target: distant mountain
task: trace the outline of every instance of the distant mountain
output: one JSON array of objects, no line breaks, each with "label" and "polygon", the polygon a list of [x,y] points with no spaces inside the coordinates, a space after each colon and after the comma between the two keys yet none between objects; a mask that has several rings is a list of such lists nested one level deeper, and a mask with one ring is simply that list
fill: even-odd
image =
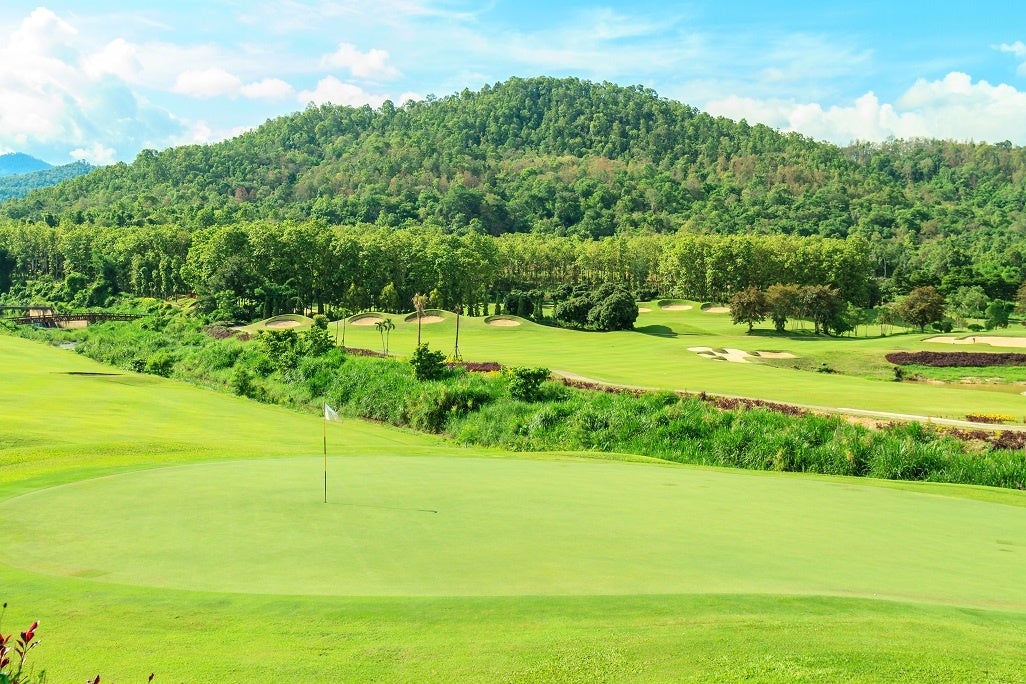
[{"label": "distant mountain", "polygon": [[9,153],[0,155],[0,176],[5,176],[17,174],[22,174],[46,170],[54,167],[51,164],[26,154],[20,153]]},{"label": "distant mountain", "polygon": [[[56,185],[64,181],[87,173],[96,168],[84,161],[78,161],[55,167],[51,167],[31,172],[0,176],[0,202],[23,197],[33,190]],[[2,159],[12,155],[5,155]]]},{"label": "distant mountain", "polygon": [[840,237],[855,234],[873,242],[880,260],[904,253],[906,246],[960,237],[959,251],[947,261],[931,255],[955,285],[964,265],[990,252],[1001,267],[1026,265],[1026,240],[1020,253],[1011,244],[1026,233],[1026,149],[1002,142],[994,145],[918,139],[874,144],[859,141],[842,148],[764,126],[712,116],[643,88],[570,79],[514,78],[479,90],[376,108],[323,105],[272,120],[233,139],[214,144],[141,151],[132,164],[119,163],[0,205],[0,217],[27,222],[50,220],[117,226],[175,224],[190,228],[257,220],[292,221],[319,220],[326,225],[427,226],[494,234],[527,232],[595,238],[638,232],[778,233]]}]

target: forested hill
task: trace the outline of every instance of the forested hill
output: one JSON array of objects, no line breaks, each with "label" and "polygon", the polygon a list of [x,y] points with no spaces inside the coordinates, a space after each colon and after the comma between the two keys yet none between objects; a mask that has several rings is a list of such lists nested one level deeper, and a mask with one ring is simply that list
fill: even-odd
[{"label": "forested hill", "polygon": [[972,248],[1006,250],[1008,234],[1026,229],[1026,150],[1006,144],[991,145],[920,140],[841,148],[763,127],[713,117],[644,89],[570,79],[513,79],[481,90],[397,106],[387,102],[380,109],[322,106],[270,121],[255,130],[220,144],[141,152],[133,164],[117,164],[2,205],[0,211],[9,218],[114,225],[174,223],[192,227],[251,219],[320,219],[329,224],[430,225],[492,233],[528,231],[598,237],[640,229],[665,233],[682,228],[714,232],[776,232],[841,236],[855,233],[909,244],[957,234]]},{"label": "forested hill", "polygon": [[96,168],[84,161],[77,161],[67,164],[35,171],[4,176],[0,177],[0,201],[22,197],[35,189],[52,186],[71,178],[87,173]]}]

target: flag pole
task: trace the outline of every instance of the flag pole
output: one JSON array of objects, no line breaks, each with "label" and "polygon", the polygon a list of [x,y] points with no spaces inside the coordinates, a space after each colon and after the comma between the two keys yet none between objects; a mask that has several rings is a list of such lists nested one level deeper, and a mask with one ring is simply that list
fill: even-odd
[{"label": "flag pole", "polygon": [[324,503],[327,503],[327,460],[326,437],[327,411],[325,407],[325,417],[322,421],[322,431],[323,453],[323,463],[324,485]]}]

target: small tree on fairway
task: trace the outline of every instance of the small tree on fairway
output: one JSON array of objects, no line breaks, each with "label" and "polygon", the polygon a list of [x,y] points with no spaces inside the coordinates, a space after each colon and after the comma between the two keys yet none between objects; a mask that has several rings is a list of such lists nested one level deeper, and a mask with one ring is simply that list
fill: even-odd
[{"label": "small tree on fairway", "polygon": [[907,323],[918,327],[923,333],[927,325],[942,318],[944,314],[945,304],[944,297],[932,286],[914,288],[905,298],[894,307],[895,314]]},{"label": "small tree on fairway", "polygon": [[735,293],[730,301],[731,320],[736,324],[746,323],[748,327],[748,332],[752,332],[754,324],[760,322],[765,319],[771,310],[766,293],[753,286],[751,286]]},{"label": "small tree on fairway", "polygon": [[587,322],[599,330],[632,330],[639,313],[637,304],[632,294],[627,290],[617,287],[606,296],[597,300],[594,306],[588,311]]},{"label": "small tree on fairway", "polygon": [[775,330],[782,333],[789,318],[793,318],[798,315],[799,307],[799,288],[792,284],[784,285],[778,283],[767,288],[766,297],[769,311],[768,315],[772,318]]}]

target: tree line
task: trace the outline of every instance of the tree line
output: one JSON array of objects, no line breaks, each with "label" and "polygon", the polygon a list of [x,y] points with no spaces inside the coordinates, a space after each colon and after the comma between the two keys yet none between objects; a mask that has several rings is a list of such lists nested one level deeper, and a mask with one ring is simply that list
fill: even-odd
[{"label": "tree line", "polygon": [[[762,288],[779,281],[837,288],[844,300],[860,305],[870,305],[876,291],[868,267],[872,250],[864,240],[790,236],[632,235],[595,240],[568,236],[513,234],[494,237],[470,231],[454,234],[435,227],[330,226],[318,221],[288,222],[255,221],[189,230],[171,225],[114,228],[88,224],[0,224],[0,295],[9,301],[60,303],[75,307],[104,306],[119,294],[163,298],[194,293],[201,309],[229,320],[260,318],[282,313],[377,309],[385,311],[408,310],[415,294],[427,295],[429,307],[461,309],[472,316],[495,312],[497,308],[533,317],[541,314],[541,300],[574,302],[562,308],[566,321],[584,327],[590,325],[586,314],[613,291],[594,297],[604,285],[643,300],[664,296],[723,302],[748,286]],[[594,321],[621,317],[610,304],[608,311],[593,313]]]}]

